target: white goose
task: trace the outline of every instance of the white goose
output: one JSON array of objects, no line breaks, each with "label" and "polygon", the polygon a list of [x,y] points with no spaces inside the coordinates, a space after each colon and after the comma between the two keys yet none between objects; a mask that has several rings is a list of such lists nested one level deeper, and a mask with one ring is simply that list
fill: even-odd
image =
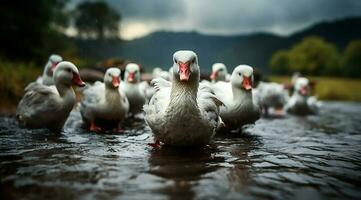
[{"label": "white goose", "polygon": [[210,78],[213,84],[214,83],[220,81],[224,81],[228,82],[230,79],[230,75],[228,74],[227,67],[222,63],[214,63],[212,66],[212,72]]},{"label": "white goose", "polygon": [[213,86],[216,95],[225,105],[225,107],[221,107],[220,115],[226,127],[230,129],[234,129],[241,128],[243,125],[253,123],[260,117],[260,109],[258,105],[254,102],[252,93],[253,75],[253,68],[247,65],[239,65],[234,69],[229,83],[221,81],[217,82]]},{"label": "white goose", "polygon": [[167,145],[181,146],[202,145],[208,144],[211,140],[220,124],[219,111],[219,107],[222,103],[217,99],[210,88],[203,84],[199,84],[200,74],[198,63],[197,56],[193,51],[176,51],[173,56],[174,61],[172,75],[172,83],[161,78],[155,79],[151,82],[155,85],[156,92],[150,101],[149,105],[145,105],[144,109],[146,113],[146,121],[154,133],[156,144],[160,141]]},{"label": "white goose", "polygon": [[284,87],[283,85],[277,83],[269,82],[270,83],[264,82],[260,82],[257,87],[253,92],[254,99],[259,106],[261,107],[264,114],[266,116],[272,115],[273,116],[282,116],[285,114],[284,110],[284,106],[285,106],[289,98],[288,96],[288,92]]},{"label": "white goose", "polygon": [[298,77],[295,81],[294,90],[294,92],[287,104],[286,106],[286,110],[291,113],[300,115],[315,114],[318,112],[318,108],[320,107],[320,104],[315,97],[311,96],[310,95],[310,89],[309,80],[306,78],[302,77]]},{"label": "white goose", "polygon": [[81,79],[77,67],[72,63],[64,61],[58,64],[54,72],[54,80],[55,86],[48,86],[35,83],[35,82],[27,86],[25,93],[18,105],[16,114],[19,122],[25,126],[37,128],[44,127],[58,130],[62,128],[66,120],[76,101],[74,91],[71,85],[84,86],[86,85]]},{"label": "white goose", "polygon": [[124,82],[121,83],[121,88],[125,93],[130,105],[130,107],[129,112],[133,114],[133,116],[141,112],[142,112],[143,105],[146,103],[146,85],[148,85],[141,82],[140,81],[140,66],[134,63],[130,63],[126,65],[124,77]]},{"label": "white goose", "polygon": [[94,85],[89,87],[84,90],[84,96],[83,100],[80,105],[80,111],[84,121],[89,125],[89,131],[100,131],[101,129],[97,123],[115,124],[117,131],[121,131],[121,122],[124,120],[129,109],[129,103],[124,93],[120,90],[118,88],[120,84],[120,75],[121,71],[117,68],[109,68],[106,72],[104,76],[104,83],[97,81]]},{"label": "white goose", "polygon": [[37,79],[36,82],[40,84],[47,85],[54,85],[53,77],[53,73],[58,63],[59,63],[64,60],[62,58],[62,57],[56,54],[53,54],[49,57],[48,61],[45,66],[44,69],[42,76]]}]

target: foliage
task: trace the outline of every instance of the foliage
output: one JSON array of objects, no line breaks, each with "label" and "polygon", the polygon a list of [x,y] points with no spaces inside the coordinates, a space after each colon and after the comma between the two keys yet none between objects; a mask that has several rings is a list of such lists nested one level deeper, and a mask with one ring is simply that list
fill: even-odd
[{"label": "foliage", "polygon": [[36,64],[31,63],[15,62],[11,62],[3,60],[0,60],[0,88],[1,98],[8,99],[19,99],[23,94],[23,90],[27,84],[35,80],[42,73],[40,68],[35,65]]},{"label": "foliage", "polygon": [[361,40],[354,40],[349,43],[344,52],[342,60],[342,69],[345,75],[351,77],[361,77]]},{"label": "foliage", "polygon": [[285,74],[288,72],[293,72],[297,71],[303,74],[312,75],[333,75],[337,74],[340,70],[339,58],[340,56],[336,48],[333,44],[327,42],[321,38],[314,36],[304,38],[301,42],[294,45],[290,50],[286,51],[278,51],[272,56],[270,64],[272,68],[275,72],[285,72],[280,74]]},{"label": "foliage", "polygon": [[40,0],[35,3],[31,1],[12,0],[3,2],[0,7],[0,17],[1,21],[0,32],[0,42],[2,46],[0,50],[0,56],[11,60],[34,61],[40,62],[47,58],[50,53],[55,53],[62,50],[63,45],[57,45],[53,44],[62,39],[55,27],[62,27],[67,25],[65,15],[64,8],[66,1],[62,0],[54,0],[50,1],[46,0]]},{"label": "foliage", "polygon": [[76,9],[75,14],[75,25],[77,29],[80,36],[88,38],[96,38],[100,39],[109,38],[113,38],[118,36],[119,28],[119,24],[121,17],[116,11],[111,8],[104,2],[99,1],[97,2],[84,2],[79,4]]},{"label": "foliage", "polygon": [[271,69],[278,74],[282,74],[283,75],[288,74],[290,70],[289,69],[289,52],[285,50],[279,50],[281,51],[277,51],[272,57],[270,63]]}]

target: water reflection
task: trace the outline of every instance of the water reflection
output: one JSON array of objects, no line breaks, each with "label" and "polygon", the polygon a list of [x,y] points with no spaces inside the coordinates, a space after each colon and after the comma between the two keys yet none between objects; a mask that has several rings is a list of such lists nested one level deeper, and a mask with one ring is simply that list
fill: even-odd
[{"label": "water reflection", "polygon": [[[122,134],[109,132],[104,134],[89,133],[78,125],[68,126],[63,133],[53,133],[43,129],[33,130],[18,128],[16,121],[12,118],[0,118],[0,199],[22,198],[27,199],[69,198],[74,199],[108,198],[137,199],[216,199],[220,198],[231,199],[258,199],[323,198],[328,199],[351,198],[358,199],[361,194],[359,190],[361,183],[361,127],[360,104],[326,103],[320,115],[304,117],[290,117],[275,119],[262,119],[253,127],[247,127],[241,135],[227,134],[217,135],[213,144],[199,149],[191,148],[181,149],[166,147],[152,149],[146,144],[153,140],[150,130],[143,122],[127,121],[126,131]],[[76,122],[76,114],[72,121]]]}]

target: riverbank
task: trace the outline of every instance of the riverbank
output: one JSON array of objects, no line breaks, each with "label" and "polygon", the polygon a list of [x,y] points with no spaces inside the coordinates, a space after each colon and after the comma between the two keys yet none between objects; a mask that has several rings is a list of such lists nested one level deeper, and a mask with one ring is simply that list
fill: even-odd
[{"label": "riverbank", "polygon": [[[361,102],[361,79],[336,78],[332,77],[306,77],[315,83],[315,90],[314,92],[318,99],[322,100],[343,101],[350,101]],[[271,76],[268,78],[272,81],[282,83],[289,82],[291,77],[285,76]]]}]

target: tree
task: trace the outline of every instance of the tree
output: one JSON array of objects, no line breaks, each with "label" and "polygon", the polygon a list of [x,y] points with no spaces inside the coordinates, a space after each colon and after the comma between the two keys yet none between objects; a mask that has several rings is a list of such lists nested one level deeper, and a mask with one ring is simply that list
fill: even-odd
[{"label": "tree", "polygon": [[289,60],[290,68],[294,71],[298,71],[304,74],[317,75],[332,75],[336,73],[339,69],[339,54],[336,48],[333,44],[327,42],[321,38],[314,36],[304,38],[300,43],[293,46],[289,54]]},{"label": "tree", "polygon": [[288,74],[289,70],[289,54],[287,50],[280,50],[273,54],[271,58],[270,64],[272,71],[276,72],[275,73],[283,75]]},{"label": "tree", "polygon": [[120,14],[119,14],[114,10],[108,6],[105,2],[83,2],[77,6],[75,13],[75,25],[77,29],[80,36],[88,38],[96,38],[100,39],[118,37],[119,29],[119,25],[121,18]]},{"label": "tree", "polygon": [[351,41],[347,46],[344,52],[342,60],[342,69],[345,75],[347,76],[356,78],[357,77],[361,78],[361,40],[353,40],[355,41]]},{"label": "tree", "polygon": [[[48,56],[48,54],[61,50],[61,47],[53,45],[54,38],[58,40],[62,39],[58,31],[54,28],[55,25],[60,26],[66,25],[67,18],[65,19],[63,14],[60,14],[63,10],[66,0],[55,0],[51,1],[45,0],[40,0],[35,3],[31,1],[13,0],[11,1],[5,1],[1,3],[0,10],[0,18],[1,22],[0,31],[0,41],[1,45],[0,52],[0,56],[10,60],[34,61],[43,62]],[[62,25],[59,25],[60,21],[62,21]]]}]

